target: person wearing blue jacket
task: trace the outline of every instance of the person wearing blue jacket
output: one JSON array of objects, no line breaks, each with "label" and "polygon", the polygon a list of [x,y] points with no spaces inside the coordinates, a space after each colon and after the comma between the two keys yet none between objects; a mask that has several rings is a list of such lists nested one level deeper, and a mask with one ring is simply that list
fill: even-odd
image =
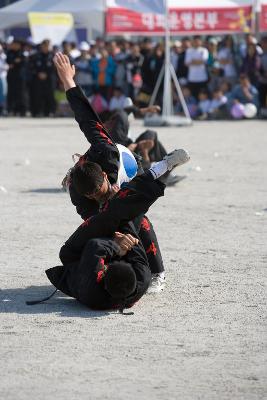
[{"label": "person wearing blue jacket", "polygon": [[96,58],[92,60],[92,71],[93,79],[95,87],[99,89],[101,94],[108,99],[109,99],[111,95],[111,91],[114,80],[114,76],[116,68],[115,62],[105,49],[100,50],[101,58]]}]

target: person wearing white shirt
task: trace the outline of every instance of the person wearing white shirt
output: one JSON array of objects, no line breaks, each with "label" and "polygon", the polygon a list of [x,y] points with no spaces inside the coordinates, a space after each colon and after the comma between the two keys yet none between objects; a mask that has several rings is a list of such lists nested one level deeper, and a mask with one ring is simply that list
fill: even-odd
[{"label": "person wearing white shirt", "polygon": [[208,77],[207,67],[207,63],[209,55],[208,50],[202,46],[202,41],[199,36],[195,36],[193,40],[192,47],[187,49],[185,57],[185,63],[188,67],[188,83],[190,87],[192,93],[195,98],[197,98],[200,90],[207,87]]}]

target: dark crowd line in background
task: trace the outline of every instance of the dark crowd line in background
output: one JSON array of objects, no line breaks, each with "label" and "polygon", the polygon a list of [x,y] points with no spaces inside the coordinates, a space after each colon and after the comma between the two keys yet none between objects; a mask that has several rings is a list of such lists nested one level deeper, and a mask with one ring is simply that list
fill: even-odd
[{"label": "dark crowd line in background", "polygon": [[[115,40],[105,41],[102,37],[89,42],[74,43],[63,42],[61,48],[53,47],[48,39],[37,45],[33,44],[31,40],[26,41],[10,38],[5,42],[0,42],[0,116],[67,116],[71,115],[64,91],[57,77],[53,62],[53,56],[59,49],[68,56],[76,69],[75,83],[80,85],[98,113],[123,108],[129,96],[138,107],[147,106],[164,62],[164,45],[147,38],[136,42],[125,40]],[[250,34],[234,40],[232,36],[202,38],[197,36],[174,41],[171,45],[171,60],[182,89],[183,95],[191,117],[195,119],[214,119],[267,117],[267,35],[258,40]],[[173,87],[174,111],[178,116],[184,113],[179,97]],[[155,102],[162,106],[163,86],[161,85]]]}]

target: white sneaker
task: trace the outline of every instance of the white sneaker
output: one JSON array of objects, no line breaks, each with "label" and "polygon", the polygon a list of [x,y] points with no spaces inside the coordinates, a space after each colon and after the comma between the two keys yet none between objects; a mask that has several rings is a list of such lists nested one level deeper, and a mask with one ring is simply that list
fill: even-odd
[{"label": "white sneaker", "polygon": [[163,290],[165,286],[165,276],[161,274],[152,274],[152,278],[150,284],[150,285],[147,291],[148,294],[158,293],[162,291],[164,291]]},{"label": "white sneaker", "polygon": [[176,167],[182,165],[190,160],[190,158],[189,154],[186,150],[182,149],[177,149],[166,155],[163,159],[167,161],[167,167],[169,171],[170,171]]}]

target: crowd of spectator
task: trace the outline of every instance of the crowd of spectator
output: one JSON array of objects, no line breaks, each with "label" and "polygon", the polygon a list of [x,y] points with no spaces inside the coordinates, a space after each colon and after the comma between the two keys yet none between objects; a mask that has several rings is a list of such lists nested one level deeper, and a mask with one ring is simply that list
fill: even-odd
[{"label": "crowd of spectator", "polygon": [[[62,116],[70,114],[64,92],[56,75],[53,63],[53,57],[56,51],[60,50],[69,57],[76,69],[76,83],[80,85],[99,113],[123,107],[129,96],[137,106],[146,106],[150,99],[165,59],[163,44],[154,42],[147,38],[138,42],[132,42],[125,40],[116,40],[106,41],[102,38],[78,44],[63,41],[61,48],[52,47],[49,40],[45,40],[37,46],[30,41],[24,41],[10,38],[5,42],[0,42],[0,115]],[[193,119],[218,119],[266,116],[267,106],[267,36],[263,36],[258,42],[250,33],[236,42],[232,36],[202,38],[198,36],[177,40],[171,44],[171,61],[177,75],[189,113]],[[174,109],[178,115],[185,112],[179,97],[173,87]],[[161,84],[156,101],[158,105],[162,105],[163,88]]]}]

